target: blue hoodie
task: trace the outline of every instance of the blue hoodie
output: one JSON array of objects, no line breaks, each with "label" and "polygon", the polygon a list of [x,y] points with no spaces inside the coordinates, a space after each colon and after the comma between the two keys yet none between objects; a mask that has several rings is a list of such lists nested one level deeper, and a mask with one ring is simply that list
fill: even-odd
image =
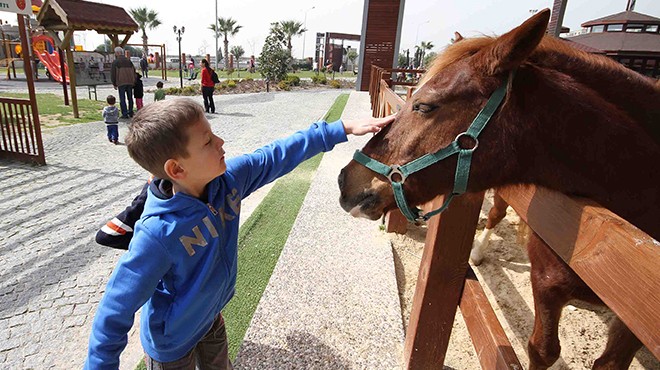
[{"label": "blue hoodie", "polygon": [[135,231],[128,250],[120,259],[111,276],[95,316],[90,337],[86,369],[118,369],[120,355],[127,343],[127,334],[132,326],[135,312],[142,307],[140,336],[143,348],[149,356],[160,362],[170,362],[181,358],[191,350],[210,328],[214,320],[234,294],[237,269],[237,242],[241,200],[262,186],[288,173],[303,161],[323,151],[329,151],[337,144],[347,140],[342,121],[329,124],[322,122],[313,124],[308,130],[300,131],[285,139],[279,140],[252,153],[227,160],[227,171],[207,184],[208,202],[183,193],[170,194],[167,181],[153,181],[149,189],[143,214],[135,226]]}]

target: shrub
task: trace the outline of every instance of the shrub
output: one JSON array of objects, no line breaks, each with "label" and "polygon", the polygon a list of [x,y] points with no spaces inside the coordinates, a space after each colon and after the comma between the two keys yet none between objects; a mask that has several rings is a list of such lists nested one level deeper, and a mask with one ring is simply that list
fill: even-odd
[{"label": "shrub", "polygon": [[329,86],[335,88],[340,88],[341,86],[341,84],[339,80],[332,80],[329,82]]},{"label": "shrub", "polygon": [[236,86],[237,85],[235,80],[229,80],[227,83],[227,87],[230,88],[235,88]]},{"label": "shrub", "polygon": [[254,80],[252,77],[248,77],[243,80],[249,82],[250,82]]},{"label": "shrub", "polygon": [[278,86],[278,88],[282,90],[289,91],[290,89],[290,85],[289,81],[285,80],[283,80],[279,82],[277,86]]},{"label": "shrub", "polygon": [[286,80],[290,85],[295,86],[300,86],[300,83],[301,81],[299,77],[294,75],[288,75],[286,79]]},{"label": "shrub", "polygon": [[325,75],[313,75],[312,78],[312,82],[315,84],[326,84],[327,82]]}]

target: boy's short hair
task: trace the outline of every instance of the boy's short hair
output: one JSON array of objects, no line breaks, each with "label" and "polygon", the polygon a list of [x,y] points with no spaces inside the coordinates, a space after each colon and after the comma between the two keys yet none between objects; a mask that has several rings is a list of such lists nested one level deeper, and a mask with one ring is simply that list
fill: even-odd
[{"label": "boy's short hair", "polygon": [[116,98],[112,95],[108,95],[106,99],[107,104],[112,105],[114,105],[116,102]]},{"label": "boy's short hair", "polygon": [[201,105],[190,99],[175,99],[155,102],[145,106],[134,116],[125,141],[130,156],[142,167],[155,176],[164,179],[169,179],[164,170],[164,165],[167,160],[177,158],[188,158],[187,146],[188,142],[187,128],[200,120],[204,115],[204,111]]},{"label": "boy's short hair", "polygon": [[159,88],[163,88],[163,82],[159,81],[158,83],[157,81],[156,87]]}]

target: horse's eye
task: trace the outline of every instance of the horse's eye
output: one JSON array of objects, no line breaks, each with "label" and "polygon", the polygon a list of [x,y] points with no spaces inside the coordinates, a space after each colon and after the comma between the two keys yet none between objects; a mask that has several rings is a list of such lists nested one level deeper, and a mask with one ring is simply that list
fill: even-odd
[{"label": "horse's eye", "polygon": [[421,113],[429,113],[437,108],[438,107],[422,103],[415,103],[413,106],[413,111],[417,111]]}]

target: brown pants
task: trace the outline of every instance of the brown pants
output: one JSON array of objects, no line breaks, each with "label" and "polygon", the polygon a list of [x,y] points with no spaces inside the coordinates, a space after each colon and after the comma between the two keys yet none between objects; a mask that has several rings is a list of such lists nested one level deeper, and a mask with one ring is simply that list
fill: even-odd
[{"label": "brown pants", "polygon": [[145,362],[148,370],[194,370],[197,368],[201,370],[232,370],[233,367],[229,359],[227,338],[224,321],[221,314],[219,314],[211,328],[189,353],[179,360],[164,363],[156,361],[145,354]]}]

